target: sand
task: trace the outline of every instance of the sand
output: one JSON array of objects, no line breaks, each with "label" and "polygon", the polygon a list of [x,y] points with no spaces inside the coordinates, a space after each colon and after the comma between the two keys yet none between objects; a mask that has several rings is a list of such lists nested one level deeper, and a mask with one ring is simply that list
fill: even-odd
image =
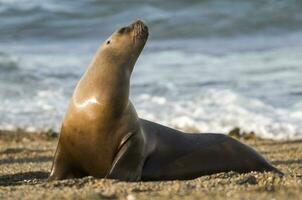
[{"label": "sand", "polygon": [[245,174],[240,174],[233,172],[225,173],[221,173],[209,176],[204,176],[193,180],[187,181],[145,182],[130,183],[113,180],[97,179],[90,177],[85,178],[51,182],[47,182],[47,178],[50,170],[53,156],[57,142],[57,138],[56,134],[51,132],[43,133],[27,133],[21,130],[13,132],[5,131],[0,131],[0,199],[113,199],[125,199],[129,200],[142,199],[228,199],[236,200],[241,199],[302,199],[302,141],[280,141],[264,140],[253,137],[239,138],[241,141],[254,147],[278,168],[287,174],[283,177],[270,173],[259,173],[253,172]]}]

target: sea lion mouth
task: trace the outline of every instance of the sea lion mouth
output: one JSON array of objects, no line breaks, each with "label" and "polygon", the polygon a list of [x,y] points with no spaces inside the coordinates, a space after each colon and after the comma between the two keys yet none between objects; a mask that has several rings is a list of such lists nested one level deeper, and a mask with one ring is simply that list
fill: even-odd
[{"label": "sea lion mouth", "polygon": [[148,27],[140,20],[138,20],[134,22],[130,25],[130,27],[134,32],[134,39],[145,39],[145,40],[147,39],[149,34],[148,29]]}]

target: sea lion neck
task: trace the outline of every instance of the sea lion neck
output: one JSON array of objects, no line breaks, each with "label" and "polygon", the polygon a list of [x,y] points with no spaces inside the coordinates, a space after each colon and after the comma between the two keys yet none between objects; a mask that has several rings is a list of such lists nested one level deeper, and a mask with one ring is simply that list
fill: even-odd
[{"label": "sea lion neck", "polygon": [[81,78],[74,92],[73,97],[74,106],[81,110],[84,108],[93,106],[93,108],[103,110],[97,113],[103,113],[104,110],[114,116],[118,116],[123,113],[129,104],[129,97],[130,77],[136,62],[143,48],[148,37],[148,28],[141,21],[137,21],[129,26],[125,27],[121,30],[114,32],[101,46],[98,50],[86,72]]},{"label": "sea lion neck", "polygon": [[129,103],[129,94],[130,80],[131,72],[124,66],[117,65],[105,59],[102,59],[102,55],[96,55],[91,64],[87,70],[81,78],[77,85],[73,95],[74,104],[79,108],[90,106],[104,110],[111,110],[107,113],[113,113],[115,117],[122,113]]}]

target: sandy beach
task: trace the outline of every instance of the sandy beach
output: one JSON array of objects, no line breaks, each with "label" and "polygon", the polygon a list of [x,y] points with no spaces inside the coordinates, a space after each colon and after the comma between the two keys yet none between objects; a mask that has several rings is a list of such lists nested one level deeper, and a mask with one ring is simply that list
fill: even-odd
[{"label": "sandy beach", "polygon": [[[0,0],[0,199],[44,199],[124,199],[129,200],[152,199],[177,199],[270,200],[287,199],[302,200],[302,18],[302,1],[297,0],[291,1],[237,1],[229,0],[211,1],[157,0],[141,1],[125,0],[108,1],[8,0]],[[89,177],[59,181],[47,182],[58,141],[58,135],[63,119],[92,130],[104,130],[112,132],[126,130],[124,134],[138,130],[136,116],[187,132],[206,132],[225,133],[254,148],[277,168],[284,172],[284,176],[271,173],[252,172],[244,174],[233,172],[215,174],[186,181],[127,182]],[[182,145],[171,139],[175,146],[186,147],[192,143]],[[135,113],[127,100],[127,95],[135,108]],[[138,19],[144,22],[145,26],[140,23],[131,24]],[[74,128],[80,132],[86,133],[85,129]],[[75,116],[73,112],[85,114]],[[75,105],[76,110],[67,105]],[[167,159],[163,156],[159,156],[163,160]]]},{"label": "sandy beach", "polygon": [[221,173],[209,176],[204,176],[193,180],[187,181],[147,182],[142,182],[130,183],[113,180],[97,179],[89,177],[78,179],[50,182],[47,181],[57,141],[57,135],[51,131],[46,133],[28,133],[21,130],[13,132],[5,131],[0,131],[0,199],[126,199],[130,200],[139,199],[235,199],[301,199],[302,193],[302,140],[290,141],[277,141],[258,139],[253,137],[239,138],[241,141],[254,147],[276,166],[286,174],[284,178],[272,173],[259,173],[253,172],[245,174],[240,174],[233,172],[225,173]]}]

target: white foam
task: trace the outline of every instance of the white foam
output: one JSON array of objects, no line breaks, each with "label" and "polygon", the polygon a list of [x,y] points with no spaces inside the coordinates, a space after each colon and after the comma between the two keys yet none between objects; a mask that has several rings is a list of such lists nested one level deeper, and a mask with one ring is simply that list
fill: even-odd
[{"label": "white foam", "polygon": [[219,132],[226,133],[235,127],[240,127],[245,132],[255,132],[257,136],[264,138],[277,139],[275,140],[288,139],[290,140],[295,139],[302,138],[302,126],[300,122],[302,121],[302,116],[300,111],[296,111],[296,105],[289,109],[275,108],[260,101],[255,99],[251,99],[237,94],[229,90],[222,90],[208,89],[205,92],[190,99],[179,100],[175,101],[168,99],[165,100],[165,104],[162,104],[153,100],[155,98],[161,98],[145,94],[141,95],[140,100],[136,106],[140,116],[155,121],[174,127],[186,130],[187,129],[199,130],[201,132]]},{"label": "white foam", "polygon": [[[133,102],[140,116],[156,122],[178,128],[202,132],[221,132],[226,133],[235,127],[239,127],[246,132],[254,131],[259,137],[277,139],[295,139],[302,138],[302,102],[295,96],[290,96],[291,89],[299,93],[302,84],[299,74],[301,70],[301,47],[289,48],[284,48],[261,51],[231,52],[223,55],[206,54],[193,50],[187,52],[179,48],[150,51],[140,57],[131,80],[135,88],[131,88]],[[89,63],[90,56],[84,52],[64,52],[60,51],[61,46],[51,45],[44,47],[33,48],[40,52],[27,53],[25,47],[13,47],[9,45],[0,47],[3,51],[9,48],[13,55],[8,58],[16,64],[16,72],[11,73],[8,81],[2,81],[0,96],[0,129],[27,128],[31,130],[47,129],[51,128],[58,130],[72,92],[81,74]],[[13,88],[16,92],[12,94],[9,88]],[[191,48],[192,44],[188,42],[187,46]],[[288,106],[293,98],[293,105]],[[22,78],[28,78],[24,82]],[[283,106],[282,101],[286,102]]]}]

